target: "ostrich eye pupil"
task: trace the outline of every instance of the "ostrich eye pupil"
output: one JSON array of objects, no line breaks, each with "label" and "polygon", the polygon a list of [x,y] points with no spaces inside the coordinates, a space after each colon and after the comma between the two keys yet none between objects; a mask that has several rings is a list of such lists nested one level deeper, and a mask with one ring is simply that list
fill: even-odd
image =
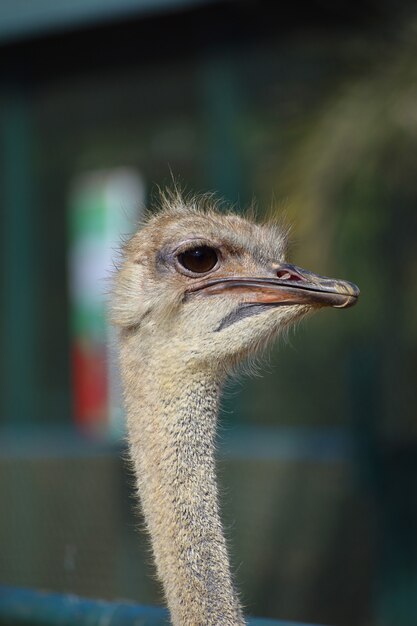
[{"label": "ostrich eye pupil", "polygon": [[204,273],[209,271],[215,267],[218,257],[216,250],[208,246],[202,246],[181,253],[178,257],[180,264],[186,269],[195,273]]}]

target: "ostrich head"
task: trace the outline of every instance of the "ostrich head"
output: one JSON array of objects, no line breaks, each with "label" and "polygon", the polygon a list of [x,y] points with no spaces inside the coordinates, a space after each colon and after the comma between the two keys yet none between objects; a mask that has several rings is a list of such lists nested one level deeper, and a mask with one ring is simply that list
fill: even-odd
[{"label": "ostrich head", "polygon": [[283,229],[273,225],[260,225],[233,214],[219,214],[206,198],[185,202],[175,194],[165,199],[163,210],[151,218],[125,245],[124,260],[117,275],[113,300],[113,321],[120,326],[120,360],[127,412],[128,439],[144,514],[151,537],[158,574],[163,583],[173,623],[177,626],[192,624],[244,626],[245,621],[232,578],[218,507],[215,474],[214,447],[217,412],[223,377],[237,363],[252,354],[300,316],[322,306],[346,307],[355,303],[359,290],[351,283],[324,278],[287,263],[285,259],[286,238]]},{"label": "ostrich head", "polygon": [[210,200],[200,198],[186,202],[177,195],[165,198],[163,210],[150,218],[125,246],[125,259],[118,276],[113,304],[113,318],[115,323],[140,338],[140,349],[145,358],[149,349],[158,350],[168,358],[171,353],[179,368],[198,365],[221,369],[234,364],[264,345],[275,335],[306,313],[325,306],[343,308],[354,305],[360,290],[350,282],[322,277],[286,262],[286,231],[275,224],[258,224],[232,213],[222,215],[210,207]]}]

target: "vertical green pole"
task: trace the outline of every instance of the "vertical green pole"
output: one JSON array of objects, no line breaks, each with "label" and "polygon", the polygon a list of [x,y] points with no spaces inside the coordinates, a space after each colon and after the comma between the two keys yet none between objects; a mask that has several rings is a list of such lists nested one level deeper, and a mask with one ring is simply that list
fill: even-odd
[{"label": "vertical green pole", "polygon": [[239,124],[241,104],[238,86],[238,74],[236,70],[236,65],[230,56],[216,54],[209,58],[206,62],[202,72],[203,82],[203,104],[205,112],[205,124],[207,136],[206,151],[206,167],[209,185],[221,195],[230,201],[235,202],[242,199],[243,187],[242,162],[242,148],[239,144]]},{"label": "vertical green pole", "polygon": [[1,335],[1,382],[2,422],[12,426],[35,420],[36,408],[36,365],[35,350],[36,312],[35,308],[36,286],[35,224],[33,154],[30,108],[26,94],[20,93],[0,98],[0,148],[2,188],[1,199],[1,243],[2,265],[1,296],[2,320]]}]

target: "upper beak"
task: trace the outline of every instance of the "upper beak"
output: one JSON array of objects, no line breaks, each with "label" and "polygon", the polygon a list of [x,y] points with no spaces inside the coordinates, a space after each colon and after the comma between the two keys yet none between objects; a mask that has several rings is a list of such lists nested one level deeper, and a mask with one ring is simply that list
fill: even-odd
[{"label": "upper beak", "polygon": [[359,294],[359,288],[354,284],[347,281],[320,276],[309,271],[290,264],[281,264],[276,272],[276,277],[220,277],[207,280],[203,283],[195,284],[188,292],[203,291],[208,295],[220,294],[229,291],[240,292],[246,296],[244,301],[250,304],[269,304],[282,305],[303,304],[313,306],[331,306],[337,308],[346,308],[356,304]]}]

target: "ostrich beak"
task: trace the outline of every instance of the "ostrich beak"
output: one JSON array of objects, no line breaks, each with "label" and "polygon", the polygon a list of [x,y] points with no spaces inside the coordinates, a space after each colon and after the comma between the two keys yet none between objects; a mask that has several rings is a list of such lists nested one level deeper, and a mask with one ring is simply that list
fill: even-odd
[{"label": "ostrich beak", "polygon": [[281,264],[276,271],[276,277],[237,277],[231,276],[214,278],[193,286],[188,292],[203,291],[205,295],[211,295],[220,294],[231,291],[245,295],[245,304],[289,305],[302,304],[318,307],[329,306],[336,308],[347,308],[354,305],[358,301],[359,289],[355,284],[347,281],[320,276],[309,271],[290,264]]}]

